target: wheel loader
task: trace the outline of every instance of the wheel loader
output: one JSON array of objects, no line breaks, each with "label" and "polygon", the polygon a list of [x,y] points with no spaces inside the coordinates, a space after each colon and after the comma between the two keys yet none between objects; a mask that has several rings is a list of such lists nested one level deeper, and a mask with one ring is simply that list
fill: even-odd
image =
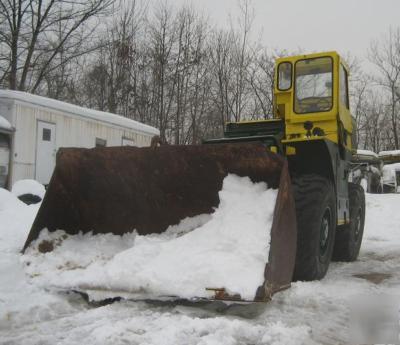
[{"label": "wheel loader", "polygon": [[[336,51],[280,58],[276,60],[273,113],[271,119],[227,123],[223,138],[205,140],[203,144],[183,146],[164,145],[145,148],[119,147],[86,149],[66,148],[58,151],[56,167],[39,211],[24,246],[25,251],[45,228],[50,232],[60,229],[71,235],[90,232],[98,234],[111,232],[118,235],[136,230],[139,235],[161,233],[184,218],[212,212],[219,202],[218,193],[228,173],[249,177],[253,182],[266,182],[270,188],[278,189],[273,221],[271,231],[269,258],[263,273],[265,281],[254,293],[254,301],[266,301],[276,292],[289,287],[292,281],[308,281],[322,279],[327,272],[331,260],[352,261],[357,259],[362,240],[365,214],[365,196],[361,186],[348,182],[352,153],[356,148],[354,128],[355,124],[349,110],[348,67]],[[213,300],[240,300],[240,296],[231,296],[224,287],[215,287]],[[53,246],[42,246],[43,251],[51,251]],[[243,228],[243,237],[247,230]]]}]

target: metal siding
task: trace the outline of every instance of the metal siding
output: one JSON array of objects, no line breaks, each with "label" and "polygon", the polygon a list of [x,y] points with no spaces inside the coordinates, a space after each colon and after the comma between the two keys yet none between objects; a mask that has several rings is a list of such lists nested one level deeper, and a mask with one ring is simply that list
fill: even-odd
[{"label": "metal siding", "polygon": [[15,115],[12,123],[16,129],[14,145],[12,183],[20,179],[34,178],[35,174],[37,122],[39,120],[56,124],[56,148],[65,147],[80,147],[91,148],[95,147],[95,142],[96,138],[106,139],[108,146],[121,146],[123,137],[133,140],[137,147],[149,146],[151,141],[152,135],[125,128],[120,128],[97,121],[89,120],[76,116],[70,114],[44,108],[45,107],[37,106],[15,102]]},{"label": "metal siding", "polygon": [[135,146],[138,146],[138,134],[136,133],[128,132],[130,131],[125,131],[124,136],[125,137],[128,139],[131,139],[134,143]]},{"label": "metal siding", "polygon": [[150,146],[153,135],[145,134],[141,132],[140,133],[132,131],[127,131],[127,129],[124,133],[124,138],[133,140],[135,144],[135,146],[142,147]]},{"label": "metal siding", "polygon": [[13,125],[12,112],[12,102],[4,102],[4,101],[0,103],[0,116],[2,116],[6,119]]},{"label": "metal siding", "polygon": [[[9,182],[8,187],[11,191],[11,188],[16,180],[16,175],[14,174],[15,168],[14,154],[15,150],[16,133],[14,131],[11,137],[10,165],[9,176]],[[16,105],[14,101],[12,101],[8,104],[10,104],[9,112],[11,121],[10,120],[11,124],[15,129],[16,117]],[[1,102],[3,102],[7,103],[7,101],[1,100]]]},{"label": "metal siding", "polygon": [[34,173],[35,169],[34,165],[30,164],[26,164],[15,162],[13,166],[13,170],[11,178],[11,184],[10,188],[16,182],[23,179],[33,179],[34,177]]}]

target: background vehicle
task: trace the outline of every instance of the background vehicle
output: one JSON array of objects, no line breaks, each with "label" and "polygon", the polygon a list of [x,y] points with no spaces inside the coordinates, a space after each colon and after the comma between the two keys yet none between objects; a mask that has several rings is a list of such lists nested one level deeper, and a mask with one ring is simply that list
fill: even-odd
[{"label": "background vehicle", "polygon": [[382,172],[383,162],[381,158],[374,152],[367,150],[358,150],[353,154],[352,163],[352,168],[351,173],[349,177],[349,181],[354,183],[361,184],[366,192],[373,193],[382,193],[383,189],[383,183]]},{"label": "background vehicle", "polygon": [[393,151],[381,151],[379,154],[380,159],[384,162],[383,171],[383,193],[396,193],[400,192],[400,150],[395,150]]}]

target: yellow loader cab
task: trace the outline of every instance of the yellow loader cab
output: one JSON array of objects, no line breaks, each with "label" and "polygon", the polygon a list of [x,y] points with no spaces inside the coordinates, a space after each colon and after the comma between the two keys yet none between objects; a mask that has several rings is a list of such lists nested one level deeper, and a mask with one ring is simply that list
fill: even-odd
[{"label": "yellow loader cab", "polygon": [[350,113],[348,88],[349,68],[337,52],[333,52],[320,53],[280,58],[276,60],[274,94],[274,111],[272,120],[250,121],[227,124],[223,139],[205,141],[209,143],[261,141],[271,151],[286,156],[288,161],[296,207],[298,233],[296,262],[294,280],[307,280],[320,279],[326,274],[331,258],[342,261],[355,261],[361,246],[365,214],[365,199],[364,192],[360,186],[348,182],[352,152],[356,147],[353,133],[354,121]]}]

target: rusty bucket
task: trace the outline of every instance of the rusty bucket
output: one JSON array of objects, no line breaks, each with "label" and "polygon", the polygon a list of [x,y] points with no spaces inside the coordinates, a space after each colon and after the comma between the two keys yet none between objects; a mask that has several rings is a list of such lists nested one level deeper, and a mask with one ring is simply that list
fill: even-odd
[{"label": "rusty bucket", "polygon": [[[266,182],[270,188],[279,189],[275,207],[272,228],[264,231],[271,231],[271,239],[269,259],[264,271],[265,281],[254,293],[254,301],[266,301],[276,292],[290,286],[295,261],[297,236],[295,208],[287,162],[283,157],[267,151],[263,145],[255,143],[231,144],[186,146],[165,146],[150,148],[120,147],[86,149],[78,148],[59,149],[55,169],[43,201],[24,246],[23,251],[38,237],[41,230],[47,229],[51,232],[60,229],[71,235],[85,232],[123,234],[135,230],[141,235],[164,232],[169,226],[177,224],[184,218],[212,212],[219,203],[218,193],[222,187],[223,179],[230,173],[240,176],[247,176],[254,182]],[[215,299],[230,299],[231,297],[219,289],[215,294]]]}]

